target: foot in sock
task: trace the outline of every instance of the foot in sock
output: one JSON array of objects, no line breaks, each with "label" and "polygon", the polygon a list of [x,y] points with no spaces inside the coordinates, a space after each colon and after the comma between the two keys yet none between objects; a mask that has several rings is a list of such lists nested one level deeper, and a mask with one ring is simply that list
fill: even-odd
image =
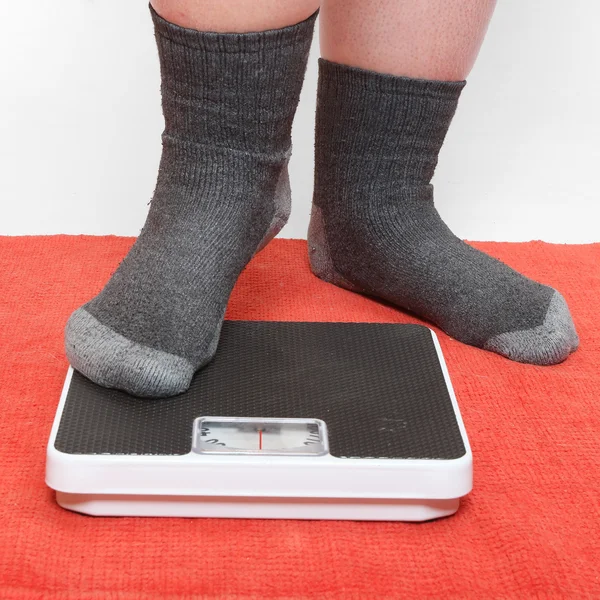
[{"label": "foot in sock", "polygon": [[578,339],[565,299],[555,290],[525,277],[504,264],[464,243],[449,230],[434,207],[431,180],[442,144],[464,83],[421,80],[386,75],[320,60],[317,111],[314,203],[309,230],[309,256],[313,272],[326,281],[383,299],[427,319],[458,340],[522,362],[544,365],[559,363],[578,347]]},{"label": "foot in sock", "polygon": [[147,220],[136,242],[100,294],[73,313],[66,326],[66,352],[73,367],[98,384],[146,397],[170,396],[187,390],[194,372],[214,356],[229,295],[241,271],[253,255],[283,226],[289,213],[289,182],[287,174],[292,119],[297,105],[313,31],[315,15],[298,25],[259,33],[229,34],[205,33],[187,29],[169,23],[152,11],[161,66],[164,123],[163,148],[157,183]]}]

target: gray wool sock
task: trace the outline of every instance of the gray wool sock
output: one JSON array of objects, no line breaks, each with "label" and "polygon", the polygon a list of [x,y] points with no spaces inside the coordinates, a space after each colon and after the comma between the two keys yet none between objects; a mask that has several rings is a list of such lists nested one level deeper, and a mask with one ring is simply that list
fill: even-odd
[{"label": "gray wool sock", "polygon": [[278,232],[289,215],[290,195],[287,165],[291,147],[291,127],[305,72],[316,15],[296,25],[277,30],[254,33],[207,33],[183,28],[165,21],[151,9],[160,59],[165,126],[159,174],[148,217],[138,239],[100,294],[73,313],[66,326],[66,352],[71,365],[99,385],[121,389],[138,396],[157,397],[173,395],[187,390],[194,372],[214,356],[228,299],[238,276],[252,256]]},{"label": "gray wool sock", "polygon": [[464,82],[431,81],[386,75],[321,60],[317,103],[315,185],[313,208],[309,230],[309,256],[313,272],[326,281],[383,299],[431,321],[459,341],[496,352],[517,361],[543,365],[561,362],[578,347],[578,338],[565,301],[557,291],[525,277],[504,264],[464,243],[450,231],[434,208],[432,178],[442,143],[455,111]]}]

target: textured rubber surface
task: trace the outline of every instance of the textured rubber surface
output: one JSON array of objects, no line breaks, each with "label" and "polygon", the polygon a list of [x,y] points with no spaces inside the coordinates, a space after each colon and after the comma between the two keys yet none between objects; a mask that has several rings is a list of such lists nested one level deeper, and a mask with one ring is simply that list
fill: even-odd
[{"label": "textured rubber surface", "polygon": [[97,386],[77,372],[73,374],[55,444],[56,450],[71,454],[133,454],[186,455],[191,449],[193,420],[199,416],[291,417],[319,418],[327,422],[331,454],[338,457],[455,459],[466,453],[430,331],[423,326],[390,324],[225,321],[215,360],[196,374],[189,390],[179,396],[159,400],[139,399],[122,392]]}]

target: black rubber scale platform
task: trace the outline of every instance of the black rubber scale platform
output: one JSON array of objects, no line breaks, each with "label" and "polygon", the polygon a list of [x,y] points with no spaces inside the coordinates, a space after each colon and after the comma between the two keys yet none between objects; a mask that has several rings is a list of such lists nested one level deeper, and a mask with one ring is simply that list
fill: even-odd
[{"label": "black rubber scale platform", "polygon": [[193,420],[200,416],[318,418],[326,422],[329,432],[330,453],[335,457],[457,459],[466,453],[430,331],[419,325],[225,321],[219,346],[214,361],[196,374],[189,390],[179,396],[157,400],[136,398],[125,393],[97,386],[77,372],[73,374],[55,444],[56,450],[71,454],[127,454],[182,455],[191,451]]}]

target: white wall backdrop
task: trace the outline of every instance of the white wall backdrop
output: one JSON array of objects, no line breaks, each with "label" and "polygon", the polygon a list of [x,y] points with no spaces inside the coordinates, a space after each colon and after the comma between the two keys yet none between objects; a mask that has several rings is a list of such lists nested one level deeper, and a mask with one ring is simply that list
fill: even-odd
[{"label": "white wall backdrop", "polygon": [[[0,43],[0,234],[104,234],[137,235],[144,221],[159,159],[161,123],[158,62],[146,3],[114,0],[31,0],[3,4]],[[600,37],[597,32],[600,4],[585,0],[549,0],[543,1],[500,0],[480,57],[463,94],[459,110],[443,150],[435,180],[438,210],[458,235],[471,240],[542,240],[573,243],[600,241]],[[311,198],[314,101],[318,48],[317,35],[294,128],[294,152],[291,167],[294,206],[291,220],[281,234],[286,237],[305,237]]]}]

